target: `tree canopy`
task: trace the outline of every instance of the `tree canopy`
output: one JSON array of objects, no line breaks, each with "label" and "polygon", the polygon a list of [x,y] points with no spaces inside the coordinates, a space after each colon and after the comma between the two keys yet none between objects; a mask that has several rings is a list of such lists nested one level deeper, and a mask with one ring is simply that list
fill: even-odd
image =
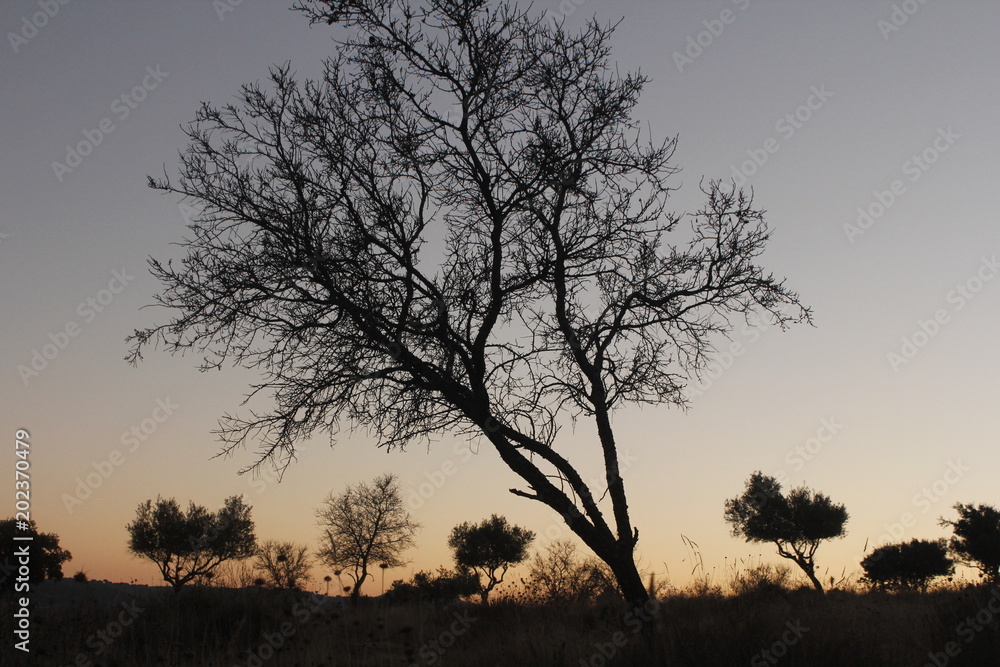
[{"label": "tree canopy", "polygon": [[219,565],[230,560],[242,560],[254,555],[257,547],[250,506],[246,505],[241,496],[228,497],[219,512],[212,512],[192,501],[185,513],[174,498],[166,499],[158,496],[155,502],[148,500],[138,506],[135,520],[127,526],[129,537],[129,551],[136,556],[151,560],[157,565],[164,579],[178,593],[186,583],[212,574]]},{"label": "tree canopy", "polygon": [[782,494],[780,483],[773,477],[765,475],[758,471],[747,480],[745,492],[741,496],[725,501],[725,520],[732,525],[732,535],[743,537],[749,542],[774,542],[780,555],[793,561],[802,569],[815,587],[822,592],[823,588],[815,573],[815,554],[821,541],[844,536],[848,514],[843,504],[834,504],[827,496],[812,491],[804,486],[793,489],[786,496]]},{"label": "tree canopy", "polygon": [[534,532],[521,527],[509,524],[506,518],[495,514],[476,525],[465,522],[454,527],[449,537],[448,545],[453,551],[456,564],[459,568],[467,568],[473,570],[479,579],[481,600],[484,605],[488,603],[489,593],[502,582],[510,566],[523,562],[528,556],[528,547],[534,538]]},{"label": "tree canopy", "polygon": [[[150,179],[151,187],[192,200],[197,209],[178,264],[151,261],[152,273],[166,286],[156,301],[175,313],[171,321],[134,333],[133,361],[149,344],[202,352],[204,369],[234,363],[257,369],[266,377],[253,391],[273,394],[273,411],[225,419],[222,430],[225,452],[257,440],[260,464],[288,465],[298,441],[341,424],[367,428],[388,449],[448,432],[485,438],[526,487],[511,492],[547,504],[615,572],[625,596],[638,603],[648,598],[633,558],[639,531],[632,525],[612,421],[613,410],[630,403],[685,404],[685,382],[705,368],[717,337],[758,312],[782,326],[810,318],[796,295],[758,263],[770,235],[749,194],[712,180],[704,184],[705,206],[689,216],[667,212],[676,138],[654,140],[633,115],[648,77],[619,71],[610,58],[613,27],[592,21],[573,33],[509,2],[475,0],[312,0],[297,5],[315,25],[339,24],[347,31],[319,80],[298,81],[288,65],[273,68],[269,85],[244,85],[237,102],[221,107],[206,104],[197,112],[177,178]],[[573,464],[573,444],[556,439],[562,424],[582,416],[597,434],[604,473],[598,484],[588,483]]]},{"label": "tree canopy", "polygon": [[954,534],[949,543],[950,548],[964,564],[978,568],[982,576],[992,583],[1000,584],[1000,512],[995,507],[982,504],[978,505],[957,503],[954,507],[959,516],[957,520],[940,519],[941,525],[951,527]]},{"label": "tree canopy", "polygon": [[324,562],[337,570],[350,569],[347,573],[354,581],[351,593],[352,601],[357,602],[362,586],[370,575],[369,568],[382,564],[392,567],[399,567],[406,563],[400,558],[403,552],[414,545],[413,537],[419,527],[406,509],[400,493],[398,478],[391,473],[376,478],[370,483],[359,482],[338,495],[330,494],[315,514],[322,531],[318,556]]}]

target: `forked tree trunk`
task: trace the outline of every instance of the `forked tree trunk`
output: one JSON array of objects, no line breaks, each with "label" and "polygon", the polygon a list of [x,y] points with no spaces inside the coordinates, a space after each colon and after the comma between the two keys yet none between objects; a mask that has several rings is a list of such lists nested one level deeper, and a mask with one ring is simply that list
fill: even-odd
[{"label": "forked tree trunk", "polygon": [[821,593],[825,592],[823,587],[821,583],[815,575],[811,568],[805,572],[808,577],[813,584],[816,589]]},{"label": "forked tree trunk", "polygon": [[805,573],[816,589],[821,593],[825,593],[824,588],[814,572],[815,568],[813,564],[807,561],[796,561],[797,563]]},{"label": "forked tree trunk", "polygon": [[649,594],[644,585],[635,563],[633,554],[631,550],[626,554],[616,553],[622,550],[616,542],[613,546],[614,553],[607,554],[602,550],[595,550],[598,556],[608,564],[614,574],[622,595],[629,607],[634,608],[644,605],[650,598]]}]

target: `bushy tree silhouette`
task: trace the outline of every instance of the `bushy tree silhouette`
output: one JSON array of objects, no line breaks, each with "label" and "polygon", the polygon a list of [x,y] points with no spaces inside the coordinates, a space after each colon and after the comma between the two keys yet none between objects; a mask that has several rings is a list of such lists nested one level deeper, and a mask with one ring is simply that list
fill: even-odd
[{"label": "bushy tree silhouette", "polygon": [[387,595],[394,600],[411,602],[416,601],[449,602],[459,598],[474,595],[480,591],[480,583],[476,574],[469,570],[451,570],[441,567],[434,573],[422,571],[415,573],[410,581],[397,580],[393,582]]},{"label": "bushy tree silhouette", "polygon": [[[0,593],[16,593],[18,583],[34,584],[46,579],[63,579],[62,565],[73,557],[70,552],[60,547],[58,535],[51,533],[39,533],[36,523],[32,520],[27,522],[27,529],[18,529],[14,518],[0,520]],[[29,554],[27,558],[28,576],[25,581],[18,582],[19,570],[22,565],[20,551],[27,547]],[[14,540],[14,536],[23,537],[32,537],[30,541]]]},{"label": "bushy tree silhouette", "polygon": [[478,524],[472,524],[465,522],[454,527],[450,535],[448,543],[453,552],[456,564],[460,568],[474,570],[480,584],[480,596],[482,604],[488,604],[489,593],[502,582],[510,566],[523,562],[528,556],[528,547],[534,538],[534,532],[508,523],[506,518],[495,514]]},{"label": "bushy tree silhouette", "polygon": [[983,504],[977,505],[958,503],[954,507],[959,516],[957,520],[940,519],[940,524],[952,528],[954,535],[948,544],[951,550],[963,564],[979,568],[982,577],[994,584],[1000,584],[1000,512],[992,506]]},{"label": "bushy tree silhouette", "polygon": [[793,561],[801,568],[817,590],[823,591],[822,585],[815,574],[815,554],[821,541],[844,536],[848,514],[844,506],[833,503],[828,496],[812,491],[804,486],[793,489],[786,496],[782,494],[780,483],[773,477],[764,475],[759,471],[750,476],[742,496],[725,501],[725,520],[732,525],[732,535],[743,537],[749,542],[770,542],[776,544],[779,555]]},{"label": "bushy tree silhouette", "polygon": [[954,564],[948,556],[946,540],[931,541],[920,539],[912,539],[909,543],[890,544],[884,545],[876,549],[862,560],[861,565],[865,573],[863,579],[873,587],[882,589],[895,591],[912,589],[925,591],[931,580],[937,577],[950,575],[954,570]]},{"label": "bushy tree silhouette", "polygon": [[339,495],[330,494],[316,513],[322,532],[318,556],[324,563],[338,570],[350,570],[347,574],[352,578],[351,599],[356,604],[364,583],[370,575],[369,568],[383,563],[390,567],[403,566],[402,552],[414,545],[413,537],[419,526],[407,511],[401,496],[398,479],[394,474],[387,474],[378,477],[370,483],[361,482],[348,488]]},{"label": "bushy tree silhouette", "polygon": [[[446,432],[485,438],[525,486],[511,491],[549,506],[614,571],[624,595],[637,604],[649,598],[634,561],[638,532],[631,522],[612,414],[627,403],[685,404],[684,384],[708,364],[717,337],[758,311],[779,325],[810,318],[795,294],[757,263],[770,234],[750,195],[712,180],[703,185],[707,202],[687,223],[666,210],[675,140],[652,141],[634,115],[647,77],[618,71],[610,59],[612,27],[592,21],[574,33],[512,3],[477,0],[303,0],[298,7],[316,24],[340,23],[345,35],[319,81],[298,82],[288,66],[273,68],[270,85],[246,85],[238,101],[221,108],[205,104],[188,130],[191,143],[181,158],[180,179],[151,180],[152,187],[189,198],[200,207],[179,263],[151,262],[153,274],[166,286],[157,302],[176,311],[175,320],[134,334],[133,360],[154,339],[174,351],[203,350],[205,368],[235,362],[267,374],[259,388],[275,394],[275,410],[223,421],[225,452],[260,439],[260,462],[288,465],[298,441],[345,422],[372,430],[387,450]],[[591,424],[604,470],[597,483],[588,482],[573,464],[576,445],[556,441],[561,423],[578,416]]]},{"label": "bushy tree silhouette", "polygon": [[256,550],[256,541],[250,506],[246,505],[241,496],[228,497],[220,511],[214,513],[192,501],[185,513],[174,498],[166,499],[158,496],[155,502],[148,500],[137,507],[136,519],[127,526],[129,537],[129,551],[136,556],[151,560],[157,565],[164,579],[178,593],[185,584],[197,579],[206,580],[224,562],[252,557]]},{"label": "bushy tree silhouette", "polygon": [[254,569],[264,575],[265,584],[275,588],[293,590],[301,590],[309,579],[309,572],[312,565],[307,546],[288,541],[267,540],[260,544],[254,556]]},{"label": "bushy tree silhouette", "polygon": [[594,558],[580,558],[576,544],[569,540],[553,540],[546,548],[544,552],[537,552],[531,560],[528,579],[531,595],[544,602],[577,604],[591,601],[603,593],[616,590],[613,574],[605,564]]}]

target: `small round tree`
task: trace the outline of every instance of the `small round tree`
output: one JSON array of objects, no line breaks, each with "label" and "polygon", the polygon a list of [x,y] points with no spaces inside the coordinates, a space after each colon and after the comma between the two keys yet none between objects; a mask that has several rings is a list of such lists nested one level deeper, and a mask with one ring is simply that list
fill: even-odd
[{"label": "small round tree", "polygon": [[744,537],[748,542],[772,542],[777,546],[778,554],[793,561],[801,568],[817,590],[823,591],[822,585],[815,574],[815,554],[821,541],[844,536],[848,513],[843,505],[834,504],[827,496],[812,491],[804,486],[791,490],[786,497],[782,494],[780,485],[774,477],[764,475],[758,471],[753,474],[747,482],[744,495],[725,502],[725,520],[732,525],[732,535]]},{"label": "small round tree", "polygon": [[865,573],[862,579],[875,588],[894,591],[907,590],[926,591],[929,584],[936,577],[950,575],[954,570],[954,563],[948,558],[946,541],[942,540],[933,541],[914,539],[907,543],[887,544],[876,549],[862,560],[861,565]]},{"label": "small round tree", "polygon": [[984,578],[994,584],[1000,584],[1000,512],[992,506],[981,504],[977,506],[958,503],[954,507],[960,516],[955,522],[941,518],[940,523],[953,529],[954,535],[949,544],[950,549],[958,558],[961,563],[978,568]]},{"label": "small round tree", "polygon": [[479,591],[482,604],[488,604],[489,593],[502,582],[510,566],[523,562],[528,557],[527,548],[534,538],[534,533],[524,528],[509,524],[506,518],[495,514],[478,524],[472,524],[465,522],[454,527],[449,538],[449,546],[453,551],[456,564],[460,569],[471,569],[479,581]]}]

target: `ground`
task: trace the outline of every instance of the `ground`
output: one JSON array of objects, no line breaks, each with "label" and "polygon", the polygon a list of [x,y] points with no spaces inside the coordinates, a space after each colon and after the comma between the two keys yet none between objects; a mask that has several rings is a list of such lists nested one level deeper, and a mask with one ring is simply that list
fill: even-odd
[{"label": "ground", "polygon": [[342,598],[258,589],[187,588],[178,596],[164,588],[66,580],[45,583],[32,590],[30,657],[13,649],[13,605],[3,599],[1,664],[146,667],[156,665],[346,667],[432,665],[604,667],[614,665],[729,666],[733,665],[844,666],[1000,665],[1000,589],[983,586],[901,594],[835,590],[824,595],[808,590],[791,590],[766,586],[737,596],[683,590],[631,611],[622,604],[555,605],[534,603],[513,593],[487,608],[473,602],[431,603],[395,603],[369,598],[353,609]]}]

